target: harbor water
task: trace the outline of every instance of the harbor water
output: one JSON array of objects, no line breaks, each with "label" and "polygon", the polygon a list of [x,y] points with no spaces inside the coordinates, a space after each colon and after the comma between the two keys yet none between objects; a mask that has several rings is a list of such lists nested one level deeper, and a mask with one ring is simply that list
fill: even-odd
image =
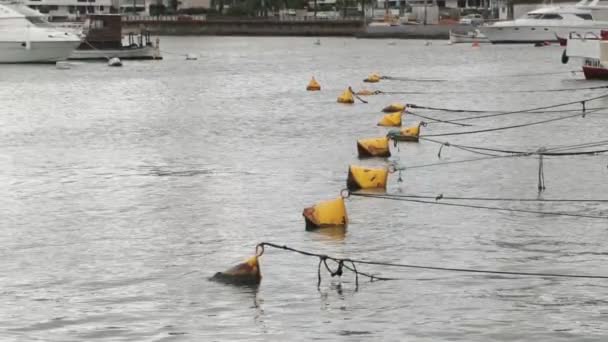
[{"label": "harbor water", "polygon": [[[382,108],[395,101],[435,107],[499,110],[515,110],[573,101],[608,93],[603,89],[560,92],[531,92],[535,90],[598,86],[605,84],[584,80],[575,61],[562,66],[560,47],[447,45],[443,42],[322,38],[319,46],[310,38],[161,37],[162,61],[124,61],[123,68],[110,68],[104,63],[73,63],[64,71],[50,65],[2,65],[0,69],[0,341],[361,341],[603,341],[608,330],[608,280],[486,275],[360,265],[363,271],[400,280],[370,282],[362,278],[357,290],[352,273],[346,271],[341,280],[324,273],[317,289],[317,259],[270,248],[261,258],[262,284],[257,288],[229,286],[209,281],[209,277],[251,256],[257,243],[267,241],[334,256],[421,265],[507,271],[608,275],[607,220],[494,211],[355,197],[346,201],[350,221],[347,231],[326,230],[306,232],[301,214],[304,207],[338,196],[345,183],[349,164],[383,166],[384,159],[357,160],[356,139],[386,135],[387,129],[376,126]],[[522,156],[407,170],[390,176],[388,192],[432,195],[537,198],[538,158]],[[545,147],[605,140],[608,121],[607,110],[585,116],[503,131],[436,138],[449,143],[530,151]],[[607,157],[599,155],[544,158],[545,198],[607,198]],[[438,160],[439,145],[423,141],[392,146],[393,159],[405,167],[480,157],[445,146]],[[470,122],[472,127],[433,124],[421,129],[427,134],[513,125],[568,115],[556,112],[509,115]],[[488,203],[482,205],[599,215],[608,214],[605,203]],[[339,105],[335,98],[347,87],[418,93],[368,96],[369,104]],[[370,72],[416,79],[441,79],[445,82],[385,81],[372,85],[361,82]],[[322,86],[321,93],[304,91],[313,74]],[[469,113],[419,112],[449,120]],[[608,107],[608,99],[589,102],[586,107]],[[184,60],[188,53],[199,55],[198,60]],[[406,125],[418,120],[408,114]]]}]

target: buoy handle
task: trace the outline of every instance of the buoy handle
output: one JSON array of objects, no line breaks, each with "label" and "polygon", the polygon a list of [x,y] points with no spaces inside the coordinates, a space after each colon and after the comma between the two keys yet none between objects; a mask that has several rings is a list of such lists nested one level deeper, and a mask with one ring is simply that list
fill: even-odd
[{"label": "buoy handle", "polygon": [[256,257],[261,257],[264,253],[265,249],[263,244],[258,244],[257,246],[256,244],[255,253]]}]

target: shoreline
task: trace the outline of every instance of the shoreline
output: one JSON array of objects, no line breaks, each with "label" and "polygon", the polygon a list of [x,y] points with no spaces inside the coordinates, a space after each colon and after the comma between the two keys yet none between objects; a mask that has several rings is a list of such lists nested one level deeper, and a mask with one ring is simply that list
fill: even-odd
[{"label": "shoreline", "polygon": [[142,20],[123,21],[122,25],[124,33],[147,31],[154,35],[173,36],[274,36],[283,37],[287,36],[302,37],[349,37],[373,39],[421,39],[444,40],[449,39],[449,31],[457,28],[461,30],[470,28],[470,26],[453,24],[421,25],[377,26],[364,26],[363,20],[299,20],[287,21],[251,19],[237,19],[229,20],[224,19],[220,20],[210,20],[164,21]]}]

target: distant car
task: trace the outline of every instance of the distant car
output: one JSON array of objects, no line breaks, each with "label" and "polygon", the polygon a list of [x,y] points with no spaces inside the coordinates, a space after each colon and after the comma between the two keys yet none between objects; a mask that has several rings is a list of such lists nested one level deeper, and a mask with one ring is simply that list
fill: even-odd
[{"label": "distant car", "polygon": [[479,14],[470,14],[461,18],[459,22],[460,24],[464,24],[477,26],[483,24],[484,20],[482,16]]}]

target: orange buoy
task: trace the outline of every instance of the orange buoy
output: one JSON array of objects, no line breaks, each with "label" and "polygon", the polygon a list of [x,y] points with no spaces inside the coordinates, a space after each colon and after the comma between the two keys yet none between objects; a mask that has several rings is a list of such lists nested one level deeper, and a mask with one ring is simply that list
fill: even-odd
[{"label": "orange buoy", "polygon": [[398,141],[404,141],[417,142],[419,141],[420,129],[422,123],[418,123],[417,125],[403,128],[400,130],[391,130],[387,135],[387,137],[393,140]]},{"label": "orange buoy", "polygon": [[353,93],[350,87],[349,88],[343,91],[337,99],[338,104],[339,103],[352,104],[354,103],[354,101]]},{"label": "orange buoy", "polygon": [[346,227],[348,222],[348,219],[345,205],[343,197],[339,197],[333,200],[322,201],[311,207],[308,207],[303,210],[303,215],[306,225],[306,230],[313,230],[321,228]]},{"label": "orange buoy", "polygon": [[262,278],[257,255],[248,259],[242,263],[238,264],[223,272],[218,272],[210,279],[212,280],[235,285],[256,285],[260,283]]},{"label": "orange buoy", "polygon": [[377,168],[372,168],[353,165],[350,165],[349,168],[347,180],[347,189],[350,191],[357,191],[363,189],[375,189],[386,190],[389,171],[387,167]]},{"label": "orange buoy", "polygon": [[391,113],[384,115],[378,123],[377,125],[379,126],[392,127],[398,127],[402,125],[402,118],[403,112],[399,111],[400,112]]},{"label": "orange buoy", "polygon": [[381,137],[378,138],[361,139],[357,141],[357,146],[358,154],[359,158],[384,157],[390,157],[391,155],[389,145],[389,137]]},{"label": "orange buoy", "polygon": [[394,103],[387,106],[382,109],[382,112],[389,113],[396,112],[400,112],[405,110],[406,109],[406,105],[404,104],[398,103]]},{"label": "orange buoy", "polygon": [[306,88],[307,91],[319,91],[321,90],[321,86],[320,85],[313,76]]}]

